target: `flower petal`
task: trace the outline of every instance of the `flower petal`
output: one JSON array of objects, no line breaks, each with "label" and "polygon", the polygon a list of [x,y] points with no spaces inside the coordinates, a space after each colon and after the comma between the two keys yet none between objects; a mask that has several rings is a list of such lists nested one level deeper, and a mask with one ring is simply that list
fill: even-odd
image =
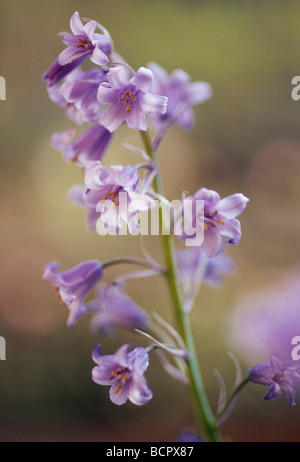
[{"label": "flower petal", "polygon": [[112,87],[114,89],[119,90],[123,89],[128,86],[130,82],[130,78],[129,71],[125,66],[115,66],[117,67],[112,67],[109,71],[107,75],[107,79],[109,83]]},{"label": "flower petal", "polygon": [[220,200],[217,206],[218,212],[222,213],[227,219],[233,218],[240,214],[244,210],[246,206],[249,201],[249,199],[242,194],[241,193],[237,193],[227,197]]},{"label": "flower petal", "polygon": [[126,120],[128,127],[137,130],[147,131],[147,124],[145,115],[142,109],[136,105],[133,109],[126,114]]},{"label": "flower petal", "polygon": [[216,191],[212,190],[208,190],[207,188],[201,188],[194,194],[195,199],[204,200],[208,202],[209,203],[215,203],[219,201],[220,200],[220,196],[219,195]]},{"label": "flower petal", "polygon": [[163,114],[166,112],[167,108],[168,98],[164,96],[157,95],[149,93],[145,93],[141,95],[140,99],[140,103],[142,108],[145,113],[156,114]]},{"label": "flower petal", "polygon": [[239,243],[241,236],[241,227],[240,222],[236,219],[232,218],[234,219],[227,220],[225,224],[225,225],[220,226],[219,230],[220,234],[227,236],[229,239],[229,243],[233,245],[237,245]]},{"label": "flower petal", "polygon": [[213,94],[212,89],[209,83],[205,82],[199,82],[201,81],[197,82],[192,82],[189,87],[188,94],[188,100],[189,104],[194,105],[202,103],[208,100],[212,95]]},{"label": "flower petal", "polygon": [[70,27],[74,35],[82,35],[83,31],[83,25],[78,12],[76,11],[72,16],[70,20]]},{"label": "flower petal", "polygon": [[112,402],[117,405],[122,405],[126,403],[128,399],[128,395],[129,385],[128,383],[123,384],[118,382],[116,382],[111,386],[110,390],[109,395]]},{"label": "flower petal", "polygon": [[151,399],[153,395],[152,392],[148,386],[146,380],[143,375],[138,374],[134,374],[134,376],[130,385],[130,387],[128,391],[128,397],[131,402],[136,405],[140,406],[145,404]]},{"label": "flower petal", "polygon": [[214,228],[215,229],[208,230],[204,235],[203,248],[204,252],[208,258],[214,257],[214,256],[218,254],[222,247],[222,238],[218,231]]},{"label": "flower petal", "polygon": [[100,119],[99,120],[100,124],[104,126],[105,128],[111,132],[115,131],[124,121],[125,119],[125,107],[119,106],[121,105],[117,103],[119,102],[114,102],[100,115]]},{"label": "flower petal", "polygon": [[105,104],[110,104],[114,102],[118,96],[117,92],[113,89],[109,83],[105,82],[104,82],[99,85],[99,86],[97,94],[97,98],[100,103]]},{"label": "flower petal", "polygon": [[106,54],[102,51],[98,45],[96,45],[94,49],[90,58],[90,59],[93,63],[97,65],[102,66],[106,65],[109,61],[109,60]]},{"label": "flower petal", "polygon": [[153,74],[151,70],[141,66],[133,78],[131,79],[131,83],[137,87],[137,89],[138,89],[144,93],[145,93],[149,92],[152,86],[153,82]]},{"label": "flower petal", "polygon": [[96,21],[92,20],[86,23],[83,28],[83,31],[88,37],[91,41],[93,40],[93,36],[97,25]]},{"label": "flower petal", "polygon": [[273,382],[269,388],[264,398],[264,399],[269,400],[273,400],[277,399],[280,395],[281,394],[281,390],[279,385],[277,382]]}]

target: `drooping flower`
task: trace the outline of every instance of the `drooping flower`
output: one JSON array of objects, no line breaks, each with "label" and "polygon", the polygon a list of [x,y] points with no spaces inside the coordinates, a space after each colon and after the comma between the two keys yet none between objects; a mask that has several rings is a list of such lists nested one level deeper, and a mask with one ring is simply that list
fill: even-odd
[{"label": "drooping flower", "polygon": [[151,115],[151,121],[155,128],[159,130],[158,134],[154,141],[155,147],[156,148],[169,127],[174,124],[178,125],[181,130],[188,130],[192,128],[194,124],[194,113],[192,106],[205,102],[212,96],[212,90],[209,83],[200,81],[195,82],[191,82],[191,77],[184,71],[180,69],[176,69],[169,75],[165,69],[155,63],[151,62],[146,66],[152,71],[154,78],[153,92],[157,94],[168,96],[168,103],[166,113],[158,115],[157,114]]},{"label": "drooping flower", "polygon": [[93,162],[100,161],[102,160],[112,140],[113,134],[100,124],[98,124],[88,128],[83,132],[73,141],[71,141],[76,133],[76,129],[69,129],[63,132],[58,132],[52,135],[51,142],[52,146],[63,154],[64,158],[67,162],[72,162],[82,167],[87,167]]},{"label": "drooping flower", "polygon": [[69,327],[74,326],[79,318],[87,312],[87,306],[83,301],[92,288],[99,282],[103,275],[103,268],[101,263],[97,260],[89,260],[81,263],[65,271],[57,272],[60,266],[57,262],[53,261],[47,264],[42,277],[47,280],[51,281],[60,298],[68,307],[70,311],[67,323]]},{"label": "drooping flower", "polygon": [[[225,198],[221,199],[217,192],[205,188],[201,188],[192,196],[185,198],[184,205],[188,205],[189,216],[188,223],[181,227],[181,231],[177,236],[182,240],[194,239],[197,234],[197,230],[203,230],[204,236],[202,247],[206,256],[210,258],[216,256],[221,250],[224,244],[224,236],[228,239],[228,243],[235,245],[239,243],[241,236],[241,230],[240,223],[235,217],[243,211],[248,203],[249,199],[242,194],[234,194]],[[187,209],[185,206],[182,214],[187,215]],[[204,206],[198,208],[198,200]],[[195,234],[190,234],[192,230]],[[188,233],[185,232],[188,228]]]},{"label": "drooping flower", "polygon": [[[77,11],[76,11],[71,18],[70,23],[72,34],[63,33],[64,36],[63,41],[67,46],[60,54],[58,58],[59,65],[64,65],[70,63],[79,58],[89,56],[91,61],[96,64],[102,66],[109,62],[108,55],[113,51],[113,46],[111,38],[108,32],[105,28],[95,21],[91,20],[83,24]],[[99,32],[95,32],[98,28]]]},{"label": "drooping flower", "polygon": [[95,207],[97,212],[100,212],[100,218],[103,223],[111,233],[116,233],[126,222],[130,233],[134,233],[139,226],[136,217],[138,211],[147,210],[151,205],[152,201],[143,190],[139,191],[138,188],[140,179],[137,167],[129,166],[117,166],[105,167],[102,165],[97,165],[86,172],[85,181],[87,188],[83,196],[84,201],[88,207]]},{"label": "drooping flower", "polygon": [[126,403],[128,399],[135,405],[145,405],[152,397],[152,392],[148,386],[144,375],[149,363],[149,359],[148,352],[143,347],[138,347],[129,352],[129,345],[125,344],[118,349],[114,355],[101,355],[100,350],[102,345],[98,345],[93,352],[92,357],[97,366],[92,369],[92,378],[95,383],[106,386],[110,386],[110,399],[114,404],[119,405]]},{"label": "drooping flower", "polygon": [[101,25],[95,21],[88,21],[83,24],[77,11],[71,16],[70,25],[72,34],[64,33],[60,34],[64,36],[63,41],[67,46],[60,54],[58,58],[53,62],[49,68],[43,75],[43,79],[50,87],[58,83],[84,61],[88,56],[93,63],[104,67],[113,57],[114,52],[112,40],[107,30]]},{"label": "drooping flower", "polygon": [[150,320],[148,314],[127,295],[119,284],[101,284],[97,290],[97,298],[88,304],[89,310],[96,314],[92,319],[92,331],[103,333],[107,335],[112,333],[114,327],[130,330],[145,328]]},{"label": "drooping flower", "polygon": [[278,398],[282,392],[283,392],[288,401],[289,405],[295,405],[295,401],[296,391],[295,384],[300,384],[300,366],[290,361],[290,359],[283,360],[276,356],[271,354],[270,358],[270,362],[261,363],[251,368],[249,372],[249,378],[252,382],[264,385],[269,387],[265,396],[265,400],[273,400]]},{"label": "drooping flower", "polygon": [[115,131],[125,120],[129,127],[138,130],[147,130],[147,124],[145,114],[162,114],[166,111],[167,103],[167,97],[150,93],[153,82],[153,73],[148,69],[142,67],[133,75],[126,65],[118,65],[110,69],[107,75],[107,81],[100,84],[98,92],[98,100],[103,104],[109,105],[100,117],[100,123],[106,127],[109,131]]},{"label": "drooping flower", "polygon": [[65,109],[66,115],[80,125],[83,123],[94,124],[98,123],[100,115],[103,110],[103,105],[101,105],[97,99],[97,93],[100,83],[106,80],[106,71],[96,68],[84,73],[80,68],[77,68],[66,76],[64,82],[60,85],[53,85],[47,87],[49,98],[54,102]]}]

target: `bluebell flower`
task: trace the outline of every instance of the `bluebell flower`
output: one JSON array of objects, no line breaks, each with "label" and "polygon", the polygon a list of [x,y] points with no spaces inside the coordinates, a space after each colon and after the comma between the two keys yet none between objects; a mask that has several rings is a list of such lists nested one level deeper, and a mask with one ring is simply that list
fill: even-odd
[{"label": "bluebell flower", "polygon": [[300,384],[300,373],[299,375],[300,366],[286,359],[284,360],[275,355],[271,354],[269,362],[259,364],[251,368],[249,372],[249,378],[252,382],[268,386],[267,392],[265,396],[265,400],[273,400],[278,398],[282,392],[283,392],[290,406],[295,405],[295,401],[296,391],[295,384]]},{"label": "bluebell flower", "polygon": [[100,123],[106,127],[109,131],[115,131],[124,121],[132,129],[146,131],[147,125],[145,114],[149,113],[154,114],[162,114],[166,111],[167,103],[167,97],[151,93],[151,89],[153,82],[153,73],[148,69],[142,67],[133,75],[126,65],[119,65],[110,69],[107,75],[107,82],[101,83],[98,92],[98,100],[103,104],[109,105],[100,117]]},{"label": "bluebell flower", "polygon": [[148,386],[144,375],[149,363],[149,359],[148,352],[143,347],[138,347],[129,352],[129,345],[125,344],[118,349],[114,355],[101,355],[100,351],[101,347],[99,344],[93,351],[92,357],[97,366],[92,369],[92,378],[95,383],[106,386],[110,386],[110,390],[109,395],[112,402],[117,405],[121,405],[127,402],[128,398],[134,405],[145,405],[152,397],[152,392]]},{"label": "bluebell flower", "polygon": [[87,308],[84,299],[93,287],[99,282],[103,275],[103,268],[101,263],[97,260],[89,260],[81,263],[65,271],[57,272],[60,266],[57,262],[53,261],[45,265],[44,272],[42,278],[51,281],[58,294],[61,299],[68,307],[70,311],[67,323],[69,327],[75,325],[79,317],[83,316],[87,312]]},{"label": "bluebell flower", "polygon": [[144,310],[127,295],[121,285],[112,283],[114,284],[100,284],[96,292],[97,298],[88,303],[89,308],[94,314],[91,323],[93,331],[97,333],[103,333],[107,335],[111,334],[116,326],[117,327],[128,330],[141,329],[146,327],[149,322],[149,316]]},{"label": "bluebell flower", "polygon": [[63,154],[65,160],[76,164],[82,167],[90,166],[92,162],[102,161],[103,158],[112,140],[113,134],[109,132],[106,128],[99,124],[97,124],[88,128],[79,135],[76,139],[72,141],[76,131],[75,129],[70,129],[63,132],[58,132],[52,135],[51,140],[51,145]]}]

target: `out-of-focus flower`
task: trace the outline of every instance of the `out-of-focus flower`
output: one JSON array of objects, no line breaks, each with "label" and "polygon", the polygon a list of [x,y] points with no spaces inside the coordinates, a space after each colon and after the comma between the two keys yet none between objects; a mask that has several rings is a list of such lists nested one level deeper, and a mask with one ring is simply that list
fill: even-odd
[{"label": "out-of-focus flower", "polygon": [[[187,213],[186,204],[189,208],[189,212],[188,223],[185,223],[182,230],[182,234],[178,233],[178,237],[182,240],[194,239],[197,234],[197,228],[204,231],[204,239],[202,245],[203,251],[208,258],[215,257],[221,250],[224,244],[224,236],[228,238],[228,243],[235,245],[239,243],[241,236],[241,230],[240,223],[235,217],[243,211],[248,203],[249,199],[242,194],[238,193],[221,199],[217,192],[205,188],[201,188],[192,196],[186,197],[184,201],[185,206],[183,211],[185,220]],[[197,201],[203,201],[204,209],[200,207],[200,213],[198,212]],[[190,232],[196,230],[194,235]]]},{"label": "out-of-focus flower", "polygon": [[112,140],[113,134],[109,132],[106,128],[99,124],[87,128],[84,132],[83,132],[73,141],[71,141],[76,133],[76,129],[69,129],[63,132],[58,132],[52,135],[51,142],[52,147],[53,147],[62,153],[66,161],[75,163],[82,167],[86,167],[91,165],[91,162],[101,161],[103,158]]},{"label": "out-of-focus flower", "polygon": [[92,330],[98,333],[111,334],[114,328],[117,327],[128,330],[141,329],[146,327],[149,321],[149,315],[127,295],[119,284],[101,284],[97,289],[97,298],[89,303],[88,302],[89,310],[96,314],[92,319]]},{"label": "out-of-focus flower", "polygon": [[210,84],[201,81],[195,82],[191,82],[191,77],[184,71],[180,69],[174,70],[170,76],[165,69],[155,63],[151,62],[146,66],[152,71],[154,78],[153,92],[157,94],[163,95],[168,97],[167,111],[163,114],[151,116],[151,120],[154,126],[161,131],[158,136],[160,139],[164,135],[167,129],[170,125],[175,124],[179,126],[181,130],[187,130],[191,129],[194,123],[194,113],[192,106],[205,102],[212,96],[212,90]]},{"label": "out-of-focus flower", "polygon": [[264,385],[269,387],[265,397],[266,400],[273,400],[278,398],[282,392],[283,392],[288,401],[289,405],[295,405],[295,401],[296,391],[295,384],[300,384],[300,366],[294,363],[291,363],[290,359],[283,360],[275,355],[270,355],[270,362],[262,363],[251,368],[249,374],[249,378],[252,382]]},{"label": "out-of-focus flower", "polygon": [[105,167],[101,165],[97,165],[86,172],[85,181],[87,188],[84,194],[83,199],[88,207],[95,207],[97,212],[100,212],[100,218],[110,232],[115,233],[126,223],[131,234],[137,231],[138,224],[135,218],[138,211],[142,211],[146,210],[150,207],[152,202],[145,192],[139,192],[138,187],[140,179],[137,167],[129,166],[117,166]]},{"label": "out-of-focus flower", "polygon": [[62,301],[67,305],[70,311],[67,323],[69,327],[74,326],[79,318],[87,312],[87,308],[83,301],[89,292],[99,281],[103,275],[103,268],[101,263],[97,259],[83,262],[68,270],[57,272],[60,267],[58,263],[54,261],[47,264],[42,277],[52,282],[54,287]]},{"label": "out-of-focus flower", "polygon": [[221,251],[215,256],[211,258],[208,258],[203,251],[202,246],[194,246],[181,249],[177,251],[177,262],[180,281],[182,285],[183,293],[185,300],[185,309],[188,313],[193,306],[196,295],[201,284],[203,283],[213,288],[218,288],[223,282],[225,276],[230,275],[235,269],[235,265],[230,256],[226,254],[226,246],[224,245]]},{"label": "out-of-focus flower", "polygon": [[179,434],[176,440],[176,442],[202,442],[204,441],[194,428],[186,427],[188,428],[183,428]]},{"label": "out-of-focus flower", "polygon": [[292,359],[292,349],[293,351],[292,339],[300,334],[300,286],[299,282],[300,278],[299,268],[283,273],[271,284],[250,293],[244,293],[236,303],[229,321],[228,328],[228,337],[232,348],[238,350],[250,364],[256,362],[263,362],[273,354],[281,358],[288,358]]},{"label": "out-of-focus flower", "polygon": [[148,386],[144,375],[149,363],[149,359],[148,352],[143,347],[138,347],[129,352],[129,345],[125,344],[118,349],[114,355],[101,355],[100,351],[101,347],[99,344],[93,351],[92,357],[97,366],[92,369],[92,379],[96,384],[110,386],[110,398],[113,403],[120,405],[126,403],[128,399],[135,405],[145,405],[152,397],[152,393]]},{"label": "out-of-focus flower", "polygon": [[100,117],[100,123],[106,127],[110,132],[114,131],[125,121],[129,127],[138,130],[147,130],[147,124],[145,114],[162,114],[166,111],[167,103],[167,97],[151,93],[150,92],[153,82],[153,73],[148,69],[142,67],[131,77],[131,72],[126,65],[119,65],[110,69],[107,75],[107,81],[100,84],[98,92],[98,100],[103,104],[108,104],[107,108]]}]

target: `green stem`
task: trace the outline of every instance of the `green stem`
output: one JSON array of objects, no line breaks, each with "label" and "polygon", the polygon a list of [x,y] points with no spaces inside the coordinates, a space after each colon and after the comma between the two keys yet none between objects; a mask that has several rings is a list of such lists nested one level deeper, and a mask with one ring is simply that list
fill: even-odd
[{"label": "green stem", "polygon": [[[177,274],[177,269],[175,249],[173,236],[161,234],[163,252],[164,252],[166,270],[165,275],[174,309],[175,318],[178,330],[186,345],[189,355],[187,362],[187,366],[190,380],[189,386],[194,406],[194,410],[196,419],[206,440],[213,442],[219,441],[219,432],[215,424],[215,419],[213,415],[208,401],[206,395],[199,366],[191,328],[188,315],[185,311],[183,301],[182,293]],[[161,181],[156,151],[152,148],[150,136],[147,131],[141,133],[145,148],[147,153],[151,158],[157,169],[157,174],[154,179],[154,187],[157,193],[164,196],[164,193]],[[161,210],[162,226],[164,230],[164,221],[166,218]]]}]

